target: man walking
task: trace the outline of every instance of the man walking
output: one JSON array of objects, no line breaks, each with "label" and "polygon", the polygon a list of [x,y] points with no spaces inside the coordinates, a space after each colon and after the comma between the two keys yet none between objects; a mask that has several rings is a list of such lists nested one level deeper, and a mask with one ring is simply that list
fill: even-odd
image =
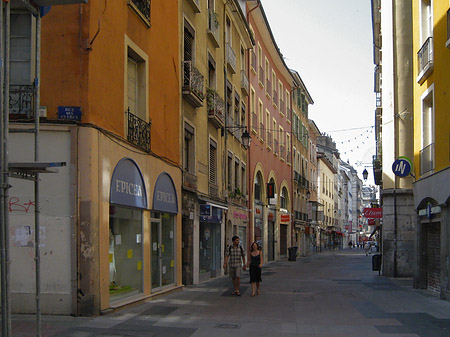
[{"label": "man walking", "polygon": [[232,293],[234,295],[240,296],[240,285],[241,267],[245,272],[246,268],[246,263],[245,254],[243,249],[240,245],[240,240],[238,236],[232,236],[232,244],[229,248],[227,253],[225,257],[224,268],[225,270],[228,265],[228,272],[233,283],[234,289]]}]

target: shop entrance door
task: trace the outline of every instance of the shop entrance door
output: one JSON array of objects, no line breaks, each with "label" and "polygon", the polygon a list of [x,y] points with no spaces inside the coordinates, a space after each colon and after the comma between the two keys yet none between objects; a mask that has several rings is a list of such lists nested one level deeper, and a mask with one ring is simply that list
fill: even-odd
[{"label": "shop entrance door", "polygon": [[280,255],[282,256],[286,256],[287,254],[287,230],[288,226],[283,224],[280,224]]},{"label": "shop entrance door", "polygon": [[151,244],[152,249],[151,256],[151,272],[152,292],[156,292],[161,290],[161,267],[162,263],[161,244],[161,221],[159,220],[152,219],[151,224],[151,240],[152,246]]}]

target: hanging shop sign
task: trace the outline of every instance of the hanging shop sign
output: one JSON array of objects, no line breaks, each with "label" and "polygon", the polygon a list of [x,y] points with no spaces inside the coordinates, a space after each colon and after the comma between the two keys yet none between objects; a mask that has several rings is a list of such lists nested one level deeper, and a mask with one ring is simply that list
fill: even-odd
[{"label": "hanging shop sign", "polygon": [[364,208],[364,217],[367,218],[382,218],[382,208]]},{"label": "hanging shop sign", "polygon": [[395,175],[399,177],[404,177],[408,176],[411,172],[412,168],[412,164],[409,158],[405,157],[400,157],[396,160],[395,160],[392,166],[392,170]]},{"label": "hanging shop sign", "polygon": [[290,222],[290,215],[288,214],[281,214],[280,219],[280,220],[282,223],[286,223]]},{"label": "hanging shop sign", "polygon": [[111,181],[110,194],[110,203],[114,204],[147,209],[147,196],[144,182],[142,174],[136,163],[131,158],[124,158],[119,161],[114,170]]},{"label": "hanging shop sign", "polygon": [[168,173],[164,172],[159,175],[159,176],[156,182],[153,195],[153,210],[168,213],[178,213],[178,206],[177,195],[175,187],[172,179]]}]

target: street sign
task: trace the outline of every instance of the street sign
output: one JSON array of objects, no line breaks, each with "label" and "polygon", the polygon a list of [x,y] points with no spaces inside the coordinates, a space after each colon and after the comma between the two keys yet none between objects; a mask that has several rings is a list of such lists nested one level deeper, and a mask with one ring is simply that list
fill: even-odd
[{"label": "street sign", "polygon": [[405,157],[400,157],[396,160],[395,160],[392,166],[392,170],[395,175],[399,177],[404,177],[408,176],[411,172],[412,168],[412,164],[409,158]]}]

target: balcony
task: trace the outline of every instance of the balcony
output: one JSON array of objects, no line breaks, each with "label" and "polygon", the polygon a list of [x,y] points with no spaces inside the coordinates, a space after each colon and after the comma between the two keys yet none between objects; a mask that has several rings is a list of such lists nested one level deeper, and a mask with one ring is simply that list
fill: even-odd
[{"label": "balcony", "polygon": [[277,139],[274,139],[273,142],[274,146],[273,144],[273,151],[275,155],[278,155],[279,151],[279,143]]},{"label": "balcony", "polygon": [[300,174],[298,172],[294,171],[294,182],[298,184],[300,183]]},{"label": "balcony", "polygon": [[183,188],[184,188],[191,191],[197,191],[198,184],[197,183],[197,176],[185,170],[183,170]]},{"label": "balcony", "polygon": [[256,74],[257,65],[257,61],[256,54],[252,49],[251,51],[250,57],[251,61],[251,67],[252,71]]},{"label": "balcony", "polygon": [[210,9],[208,15],[208,28],[207,32],[208,34],[211,38],[213,45],[217,48],[219,47],[220,43],[220,27],[217,15],[214,11]]},{"label": "balcony", "polygon": [[213,123],[217,128],[221,128],[225,126],[225,105],[223,99],[219,96],[217,92],[212,89],[208,88],[207,91],[207,101],[208,117],[209,121]]},{"label": "balcony", "polygon": [[274,106],[277,106],[278,100],[278,94],[276,90],[273,90],[272,101]]},{"label": "balcony", "polygon": [[272,89],[271,82],[268,77],[266,80],[266,96],[269,98],[271,94]]},{"label": "balcony", "polygon": [[188,2],[190,3],[195,13],[199,13],[201,12],[200,5],[200,0],[189,0]]},{"label": "balcony", "polygon": [[126,112],[127,116],[127,140],[138,147],[147,152],[150,152],[151,148],[151,123],[148,123],[130,112],[129,108]]},{"label": "balcony", "polygon": [[183,85],[182,92],[183,96],[193,107],[197,108],[203,106],[204,94],[204,77],[200,72],[192,63],[192,61],[183,61],[182,65],[183,69]]},{"label": "balcony", "polygon": [[433,38],[429,37],[424,43],[417,55],[418,57],[418,72],[419,74],[417,78],[417,82],[421,84],[426,78],[433,70],[434,59],[433,52]]},{"label": "balcony", "polygon": [[36,87],[33,85],[15,85],[11,84],[9,88],[9,109],[10,119],[28,119],[34,117],[34,103],[36,91]]},{"label": "balcony", "polygon": [[272,148],[273,144],[273,139],[272,134],[269,130],[267,133],[267,146],[268,148]]},{"label": "balcony", "polygon": [[258,127],[258,120],[257,115],[254,111],[251,113],[252,121],[252,130],[255,134],[259,131],[257,129]]},{"label": "balcony", "polygon": [[134,10],[134,11],[147,26],[150,27],[151,25],[150,19],[151,17],[151,0],[127,0],[128,6]]},{"label": "balcony", "polygon": [[242,93],[246,96],[250,95],[249,94],[249,81],[245,71],[243,70],[241,70],[241,87]]},{"label": "balcony", "polygon": [[279,105],[280,109],[280,113],[284,114],[286,113],[285,109],[285,105],[284,101],[280,99]]},{"label": "balcony", "polygon": [[232,47],[228,42],[226,45],[226,58],[227,64],[232,73],[235,74],[236,72],[236,55]]},{"label": "balcony", "polygon": [[261,65],[259,68],[259,84],[262,88],[264,86],[265,78],[264,70]]},{"label": "balcony", "polygon": [[420,176],[429,172],[433,172],[435,168],[434,157],[434,143],[431,143],[431,144],[427,146],[420,151]]}]

